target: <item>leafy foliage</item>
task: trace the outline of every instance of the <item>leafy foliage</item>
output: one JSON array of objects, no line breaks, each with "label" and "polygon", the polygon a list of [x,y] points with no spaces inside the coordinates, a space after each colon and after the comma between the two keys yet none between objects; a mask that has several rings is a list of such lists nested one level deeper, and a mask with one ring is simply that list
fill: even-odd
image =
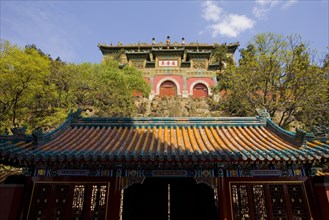
[{"label": "leafy foliage", "polygon": [[[65,63],[58,58],[54,60],[34,45],[28,45],[23,49],[2,40],[0,47],[0,133],[4,132],[5,128],[28,125],[28,131],[38,127],[53,129],[65,120],[69,110],[81,107],[87,115],[107,116],[133,116],[136,110],[131,99],[134,92],[139,92],[146,96],[151,92],[148,84],[143,80],[142,73],[133,67],[120,65],[120,54],[99,64],[84,63],[80,64]],[[220,64],[220,68],[224,68],[224,63],[229,65],[218,76],[218,87],[213,91],[218,91],[222,99],[213,105],[220,109],[224,116],[250,116],[255,115],[255,108],[266,108],[272,117],[280,126],[287,128],[293,124],[297,126],[304,125],[307,130],[313,125],[329,126],[329,54],[325,58],[323,67],[313,60],[316,55],[298,35],[282,36],[271,33],[264,33],[256,36],[246,48],[241,50],[241,58],[237,67],[234,63],[231,56],[227,56],[227,47],[223,45],[217,45],[212,59]]]},{"label": "leafy foliage", "polygon": [[227,44],[223,44],[219,45],[220,44],[215,44],[215,48],[212,54],[212,55],[211,59],[216,63],[218,62],[220,71],[221,70],[223,70],[227,64],[233,65],[234,63],[233,57],[229,55],[228,54],[228,49],[226,45]]},{"label": "leafy foliage", "polygon": [[238,66],[230,65],[225,72],[226,84],[220,83],[219,90],[228,90],[222,101],[222,111],[239,115],[244,112],[247,115],[255,115],[255,108],[266,108],[274,120],[282,127],[287,128],[292,122],[302,124],[309,128],[311,124],[318,123],[328,122],[328,77],[325,76],[325,71],[314,63],[311,58],[314,54],[301,39],[299,35],[294,35],[286,37],[271,33],[261,34],[256,36],[246,49],[241,49],[241,58]]},{"label": "leafy foliage", "polygon": [[147,84],[142,78],[142,73],[134,68],[127,66],[121,69],[117,67],[119,65],[116,61],[112,60],[108,60],[98,66],[96,71],[99,75],[98,81],[95,86],[94,95],[94,106],[98,107],[99,110],[98,115],[107,116],[130,116],[135,112],[135,108],[131,100],[134,91],[138,91],[143,93],[145,97],[148,95],[150,90]]},{"label": "leafy foliage", "polygon": [[44,53],[34,45],[27,45],[24,50],[14,45],[12,45],[7,41],[3,41],[0,46],[0,126],[0,133],[4,132],[5,128],[27,125],[29,131],[38,127],[43,127],[47,129],[52,129],[56,127],[65,120],[67,114],[70,109],[75,109],[79,107],[85,110],[92,111],[92,115],[107,116],[130,116],[134,113],[135,109],[131,99],[133,92],[138,91],[146,95],[150,92],[148,84],[143,80],[141,72],[132,67],[128,67],[120,68],[118,62],[114,60],[107,60],[106,62],[99,64],[84,63],[80,64],[68,64],[62,61],[58,58],[54,60]]},{"label": "leafy foliage", "polygon": [[11,126],[16,126],[30,121],[33,110],[38,110],[42,107],[41,104],[45,94],[46,89],[45,79],[50,75],[49,66],[49,59],[46,58],[38,53],[38,51],[32,48],[28,48],[24,51],[16,46],[12,46],[9,42],[0,42],[0,72],[1,76],[0,87],[0,127]]}]

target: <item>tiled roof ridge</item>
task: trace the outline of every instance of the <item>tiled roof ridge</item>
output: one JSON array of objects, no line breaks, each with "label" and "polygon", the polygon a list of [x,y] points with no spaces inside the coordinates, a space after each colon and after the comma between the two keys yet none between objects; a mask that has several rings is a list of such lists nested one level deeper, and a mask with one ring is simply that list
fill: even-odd
[{"label": "tiled roof ridge", "polygon": [[[73,114],[70,113],[65,121],[59,126],[55,129],[51,131],[46,133],[42,133],[42,139],[45,140],[59,135],[64,132],[66,127],[83,126],[94,126],[127,127],[143,127],[141,126],[147,127],[151,126],[175,127],[188,126],[192,127],[217,126],[241,126],[246,125],[265,126],[266,124],[261,120],[257,117],[83,117],[75,113]],[[6,135],[0,134],[0,140],[6,140],[15,139],[28,140],[32,139],[32,134],[25,134],[24,137],[19,137],[12,135]]]},{"label": "tiled roof ridge", "polygon": [[60,135],[65,132],[66,128],[69,127],[74,119],[72,117],[68,116],[66,120],[59,126],[55,129],[49,132],[42,134],[42,140],[45,141],[49,140],[59,135]]},{"label": "tiled roof ridge", "polygon": [[[296,130],[296,132],[289,131],[282,128],[277,124],[269,118],[267,118],[266,121],[266,127],[268,127],[271,131],[289,141],[295,144],[300,144],[305,145],[306,143],[306,141],[312,141],[316,138],[315,137],[313,133],[309,133],[299,129]],[[296,140],[299,138],[297,136],[299,135],[297,131],[297,130],[300,132],[303,137],[302,136],[300,140]]]},{"label": "tiled roof ridge", "polygon": [[203,126],[236,126],[250,125],[265,126],[266,124],[265,122],[256,117],[83,117],[73,120],[71,123],[72,126],[106,126],[127,127],[156,126],[169,127],[194,126],[198,127]]},{"label": "tiled roof ridge", "polygon": [[[129,48],[136,47],[134,48],[143,47],[163,47],[167,46],[166,43],[160,42],[161,43],[151,44],[147,44],[149,43],[143,44],[144,43],[137,44],[139,43],[131,44],[127,44],[123,45],[123,44],[118,45],[110,44],[110,45],[103,43],[98,43],[97,47],[98,46],[100,48]],[[210,44],[206,43],[202,43],[190,42],[192,43],[183,44],[185,45],[178,43],[174,43],[170,44],[171,47],[175,46],[188,47],[186,48],[195,47],[214,47],[217,45],[217,43]],[[234,42],[230,43],[223,44],[224,45],[225,45],[229,47],[239,46],[241,44],[238,42]],[[219,45],[223,45],[222,44],[218,44]]]},{"label": "tiled roof ridge", "polygon": [[[297,133],[295,132],[285,130],[279,126],[269,118],[264,118],[259,116],[253,117],[83,117],[78,114],[74,113],[69,115],[65,121],[58,127],[56,129],[46,133],[42,133],[41,138],[44,143],[65,132],[66,128],[71,127],[124,127],[164,127],[205,127],[218,126],[222,127],[241,126],[263,126],[268,128],[273,132],[288,141],[296,145],[305,145],[306,141],[311,141],[318,140],[313,133],[305,133],[302,140],[296,140]],[[0,140],[5,140],[18,139],[27,141],[32,139],[33,135],[27,134],[23,137],[17,137],[13,135],[0,135]]]}]

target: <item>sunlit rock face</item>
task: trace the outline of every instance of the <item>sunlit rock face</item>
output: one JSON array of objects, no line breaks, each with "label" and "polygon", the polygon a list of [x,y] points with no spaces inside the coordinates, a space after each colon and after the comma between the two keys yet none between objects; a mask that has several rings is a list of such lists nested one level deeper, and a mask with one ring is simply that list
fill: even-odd
[{"label": "sunlit rock face", "polygon": [[191,98],[174,97],[166,96],[164,97],[155,97],[152,101],[146,98],[138,97],[134,97],[134,103],[136,107],[136,112],[134,116],[141,117],[203,117],[220,116],[221,113],[212,107],[213,100],[210,98],[197,98],[189,97]]}]

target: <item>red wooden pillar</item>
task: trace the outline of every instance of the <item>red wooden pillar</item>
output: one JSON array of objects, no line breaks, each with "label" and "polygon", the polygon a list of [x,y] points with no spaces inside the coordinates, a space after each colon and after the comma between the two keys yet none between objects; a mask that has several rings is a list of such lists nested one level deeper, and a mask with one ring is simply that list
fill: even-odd
[{"label": "red wooden pillar", "polygon": [[319,214],[318,218],[321,219],[325,220],[329,220],[328,209],[329,211],[329,177],[325,177],[317,176],[312,178],[313,188],[313,192],[312,192],[314,200],[315,205],[316,206],[312,208],[315,209],[312,214]]},{"label": "red wooden pillar", "polygon": [[20,184],[3,184],[1,185],[0,186],[0,219],[18,219],[20,214],[17,210],[20,210],[21,203],[24,189],[24,185]]},{"label": "red wooden pillar", "polygon": [[17,218],[15,219],[19,220],[26,219],[27,209],[27,207],[30,201],[32,188],[33,182],[31,177],[25,177],[27,178],[25,183],[24,186],[23,193],[20,202],[20,207],[17,211],[16,209],[17,214]]},{"label": "red wooden pillar", "polygon": [[229,188],[225,177],[218,177],[218,199],[219,215],[219,219],[222,220],[229,220],[231,219],[230,214],[230,201]]},{"label": "red wooden pillar", "polygon": [[109,219],[112,220],[119,220],[120,218],[120,211],[121,193],[121,188],[122,190],[121,181],[121,174],[119,175],[116,176],[118,177],[113,178],[113,181],[111,181],[110,200],[108,206],[109,204]]}]

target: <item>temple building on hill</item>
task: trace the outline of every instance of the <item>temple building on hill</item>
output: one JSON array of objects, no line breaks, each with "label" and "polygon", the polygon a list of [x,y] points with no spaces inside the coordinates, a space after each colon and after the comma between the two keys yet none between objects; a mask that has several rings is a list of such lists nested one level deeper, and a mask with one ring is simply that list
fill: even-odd
[{"label": "temple building on hill", "polygon": [[[111,45],[99,44],[98,46],[102,53],[105,59],[110,57],[118,59],[123,64],[134,66],[141,70],[144,75],[144,79],[150,84],[151,90],[149,98],[151,99],[155,96],[205,97],[213,96],[212,87],[217,86],[217,75],[222,67],[225,63],[217,61],[213,55],[217,44],[185,43],[184,37],[180,43],[170,41],[169,35],[165,43],[160,42],[156,43],[154,37],[151,44],[144,43],[140,43],[128,45]],[[225,45],[228,52],[227,56],[233,56],[240,43],[233,43]]]},{"label": "temple building on hill", "polygon": [[80,115],[81,111],[70,113],[66,121],[54,131],[45,134],[39,128],[30,135],[26,134],[24,129],[12,129],[13,135],[0,135],[0,164],[23,169],[22,174],[8,176],[4,184],[0,184],[0,219],[58,219],[155,220],[181,220],[284,219],[310,219],[319,220],[328,219],[329,199],[328,169],[329,147],[329,137],[326,132],[308,133],[299,130],[295,133],[286,131],[279,127],[263,111],[258,117],[160,118],[85,118]]}]

